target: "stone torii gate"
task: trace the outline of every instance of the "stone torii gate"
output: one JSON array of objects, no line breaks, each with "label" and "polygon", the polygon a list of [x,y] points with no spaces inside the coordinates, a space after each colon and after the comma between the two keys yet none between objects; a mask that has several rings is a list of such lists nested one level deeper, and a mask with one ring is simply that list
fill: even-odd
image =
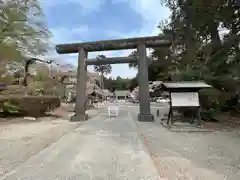
[{"label": "stone torii gate", "polygon": [[139,67],[138,65],[139,77],[138,78],[139,84],[139,89],[140,111],[138,117],[138,121],[153,121],[155,117],[151,114],[150,107],[149,93],[148,76],[148,62],[146,52],[146,48],[163,47],[169,46],[173,43],[169,40],[165,40],[158,36],[152,36],[150,37],[144,37],[123,39],[111,40],[98,41],[92,42],[76,43],[68,44],[60,44],[56,46],[56,51],[60,54],[79,53],[78,62],[76,96],[75,115],[70,119],[73,121],[82,121],[87,120],[87,115],[85,112],[85,103],[87,99],[86,90],[87,65],[110,64],[128,63],[136,61],[136,59],[129,57],[124,57],[108,58],[103,60],[95,59],[91,59],[87,60],[88,52],[100,51],[113,50],[137,49]]}]

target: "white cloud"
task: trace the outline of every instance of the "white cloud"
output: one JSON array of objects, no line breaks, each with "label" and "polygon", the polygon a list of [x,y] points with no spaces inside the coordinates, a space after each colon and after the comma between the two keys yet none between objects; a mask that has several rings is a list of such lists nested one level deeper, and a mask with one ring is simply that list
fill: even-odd
[{"label": "white cloud", "polygon": [[[160,31],[158,27],[157,27],[159,24],[161,20],[166,20],[169,18],[170,14],[170,10],[166,7],[162,6],[159,0],[113,0],[116,2],[123,2],[128,3],[131,8],[137,13],[140,14],[144,22],[144,26],[139,30],[132,31],[128,33],[124,33],[114,30],[108,30],[108,34],[113,37],[118,38],[129,38],[134,37],[153,36],[157,35]],[[133,51],[126,51],[122,54],[127,55],[129,54]],[[147,54],[149,55],[151,51],[152,50],[147,50]]]},{"label": "white cloud", "polygon": [[[51,31],[53,35],[51,39],[51,41],[53,44],[66,43],[72,43],[72,37],[75,35],[82,33],[86,34],[87,33],[89,29],[87,25],[80,25],[82,26],[77,26],[73,28],[69,29],[71,28],[62,27],[52,28],[49,30]],[[81,40],[77,39],[75,40],[81,42]]]},{"label": "white cloud", "polygon": [[[124,2],[128,4],[133,10],[141,16],[144,22],[144,26],[139,30],[131,31],[128,33],[123,33],[119,31],[108,29],[106,29],[106,33],[111,37],[118,38],[127,38],[134,37],[151,36],[159,34],[159,30],[157,27],[160,21],[168,19],[170,12],[166,7],[164,7],[160,4],[160,0],[112,0],[114,4],[114,2]],[[79,26],[70,29],[66,28],[61,28],[51,29],[53,36],[52,40],[55,44],[62,43],[68,43],[73,42],[71,38],[75,34],[84,33],[88,33],[88,27],[84,25]],[[42,0],[47,7],[53,6],[57,4],[64,4],[74,2],[81,6],[85,10],[84,13],[89,13],[100,10],[100,6],[106,1],[104,0],[64,0],[66,1],[60,0]],[[123,64],[121,65],[113,65],[113,71],[111,76],[134,77],[136,73],[136,70],[128,70],[128,64]],[[126,56],[130,54],[133,50],[125,50],[123,51],[113,51],[95,52],[89,53],[89,58],[95,58],[97,55],[102,54],[108,57],[119,56]],[[61,62],[64,60],[65,62],[74,64],[75,66],[77,63],[77,54],[69,55],[57,55],[56,53],[51,56],[57,59]],[[80,42],[83,40],[79,39],[74,39],[75,43],[76,41]],[[148,49],[147,54],[151,53]],[[88,69],[93,70],[90,66]]]},{"label": "white cloud", "polygon": [[[141,16],[144,21],[144,25],[141,29],[141,30],[136,31],[132,31],[129,33],[121,33],[123,32],[108,30],[108,34],[116,38],[129,38],[134,37],[151,36],[158,35],[159,31],[160,30],[156,27],[158,26],[160,21],[162,20],[166,20],[168,19],[170,15],[170,11],[165,7],[161,5],[159,0],[113,0],[116,2],[124,2],[128,3],[131,8],[136,12],[141,15]],[[137,74],[137,70],[130,70],[128,69],[128,65],[124,64],[120,65],[113,65],[113,71],[111,75],[111,76],[116,77],[116,76],[129,77],[133,77]],[[129,55],[132,51],[133,50],[125,50],[119,55],[121,56],[125,56]],[[148,56],[150,54],[151,50],[148,49],[147,52]]]},{"label": "white cloud", "polygon": [[81,7],[82,8],[81,12],[84,14],[92,13],[92,12],[100,10],[100,6],[105,3],[105,0],[40,0],[41,3],[45,6],[49,8],[51,8],[57,5],[64,5],[70,3],[75,3]]},{"label": "white cloud", "polygon": [[105,3],[105,0],[70,0],[78,4],[83,8],[84,8],[85,12],[87,13],[95,11],[99,11],[101,6],[101,5]]},{"label": "white cloud", "polygon": [[[140,31],[136,32],[132,32],[126,35],[127,34],[123,35],[126,37],[143,36],[147,36],[156,35],[159,33],[159,29],[156,27],[158,26],[160,21],[168,19],[170,15],[170,10],[166,7],[163,6],[160,2],[160,0],[114,0],[112,1],[119,2],[126,2],[136,13],[140,14],[142,18],[144,21],[144,25]],[[122,36],[122,34],[120,34],[118,35]]]}]

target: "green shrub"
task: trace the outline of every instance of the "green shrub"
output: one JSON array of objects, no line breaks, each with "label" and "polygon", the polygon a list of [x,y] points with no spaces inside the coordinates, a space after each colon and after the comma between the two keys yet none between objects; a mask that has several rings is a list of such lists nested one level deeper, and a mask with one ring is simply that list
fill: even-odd
[{"label": "green shrub", "polygon": [[7,111],[16,110],[21,114],[28,116],[37,117],[43,115],[43,114],[52,110],[60,106],[60,101],[58,97],[54,96],[23,96],[19,95],[19,96],[14,95],[12,96],[0,96],[0,108],[4,110],[2,111]]},{"label": "green shrub", "polygon": [[208,120],[216,120],[216,116],[221,112],[226,105],[228,100],[230,98],[228,93],[218,90],[214,88],[210,88],[208,89],[204,89],[199,92],[200,101],[202,109],[202,115],[203,119]]},{"label": "green shrub", "polygon": [[28,90],[28,88],[24,86],[20,85],[9,85],[6,87],[8,88],[0,92],[0,95],[4,96],[7,95],[24,95]]},{"label": "green shrub", "polygon": [[200,101],[203,109],[209,109],[213,108],[215,109],[223,107],[226,103],[229,98],[228,94],[226,92],[220,91],[216,89],[212,88],[208,88],[210,89],[204,89],[199,92]]},{"label": "green shrub", "polygon": [[19,110],[18,106],[15,105],[10,103],[11,102],[8,101],[4,102],[3,106],[3,110],[4,112],[9,111],[7,112],[14,113],[19,112]]}]

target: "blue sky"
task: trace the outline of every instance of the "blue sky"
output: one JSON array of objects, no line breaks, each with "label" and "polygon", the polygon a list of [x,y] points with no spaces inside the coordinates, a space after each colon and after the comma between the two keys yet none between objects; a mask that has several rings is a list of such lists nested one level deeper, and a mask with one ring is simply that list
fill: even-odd
[{"label": "blue sky", "polygon": [[[61,43],[82,42],[111,39],[126,38],[141,36],[146,36],[157,35],[159,32],[157,26],[161,20],[167,20],[170,14],[168,9],[160,5],[160,0],[40,0],[49,28],[52,33],[51,43],[56,44]],[[109,76],[118,77],[116,76],[127,77],[134,77],[137,71],[129,69],[127,64],[120,64],[118,65],[112,65],[112,72]],[[53,58],[61,62],[70,63],[76,65],[77,61],[77,54],[63,55],[59,55],[53,51],[49,53],[49,57]],[[119,56],[127,56],[132,50],[127,50],[125,51],[106,51],[89,53],[89,58],[93,58],[100,54],[104,54],[108,57]],[[94,67],[88,67],[91,72]]]}]

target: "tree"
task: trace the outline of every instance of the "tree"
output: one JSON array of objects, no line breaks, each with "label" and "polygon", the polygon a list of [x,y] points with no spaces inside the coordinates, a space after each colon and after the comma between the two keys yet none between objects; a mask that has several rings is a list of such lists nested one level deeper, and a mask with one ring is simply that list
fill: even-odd
[{"label": "tree", "polygon": [[[233,1],[225,1],[221,0],[213,1],[212,0],[207,3],[202,0],[186,0],[182,1],[178,0],[170,1],[162,1],[172,10],[171,22],[160,28],[166,34],[167,32],[171,34],[178,44],[174,44],[175,52],[178,52],[175,58],[171,60],[174,65],[174,70],[180,77],[182,73],[186,75],[186,73],[195,74],[195,78],[206,78],[200,76],[212,76],[211,72],[218,72],[223,73],[222,68],[216,67],[218,61],[222,66],[220,67],[227,67],[224,61],[228,61],[230,53],[236,57],[239,48],[236,48],[236,44],[240,41],[236,39],[236,29],[232,38],[225,38],[225,43],[222,43],[219,28],[228,28],[232,33],[231,27],[238,27],[236,23],[239,22],[235,16],[239,14],[239,10],[234,7]],[[232,39],[235,39],[234,46]],[[229,34],[224,37],[229,37],[230,33]],[[161,53],[154,52],[159,55]],[[231,48],[233,44],[234,49]]]},{"label": "tree", "polygon": [[[169,64],[169,62],[167,58],[171,53],[169,50],[169,48],[165,48],[159,48],[155,49],[155,51],[147,57],[149,62],[148,73],[148,77],[149,81],[164,80],[168,78],[170,72],[168,68]],[[138,72],[136,76],[129,85],[130,89],[134,89],[138,84],[137,80],[138,78]],[[136,63],[131,63],[129,64],[129,68],[138,68],[138,62],[134,62]],[[137,58],[137,51],[133,51],[129,56]],[[163,34],[160,35],[163,36]]]},{"label": "tree", "polygon": [[44,22],[44,18],[38,0],[19,0],[15,1],[5,0],[1,1],[0,24],[1,24],[0,31],[0,49],[1,61],[6,60],[22,60],[26,54],[37,55],[42,54],[46,52],[48,48],[48,39],[50,35]]},{"label": "tree", "polygon": [[[44,64],[51,64],[54,62],[51,60],[47,61],[36,58],[30,58],[28,59],[27,60],[26,58],[24,67],[25,75],[23,84],[26,86],[27,86],[27,77],[29,73],[29,69],[30,65],[36,64],[37,61],[37,63],[40,62]],[[48,72],[52,70],[47,67],[43,68],[46,69],[48,69]]]},{"label": "tree", "polygon": [[135,68],[135,70],[138,66],[138,62],[137,58],[138,60],[137,55],[137,51],[136,50],[132,51],[130,55],[128,56],[131,57],[132,57],[137,61],[133,63],[129,63],[129,68],[132,69],[130,68]]},{"label": "tree", "polygon": [[130,88],[132,79],[128,78],[122,78],[118,76],[116,79],[112,79],[111,77],[109,78],[104,78],[104,85],[105,85],[104,87],[110,91],[113,92],[116,90],[129,90]]},{"label": "tree", "polygon": [[130,88],[129,86],[130,91],[134,90],[134,87],[135,89],[138,85],[138,82],[137,77],[136,77],[132,78],[132,79],[130,83]]},{"label": "tree", "polygon": [[[137,69],[138,67],[138,58],[137,51],[135,50],[131,52],[129,56],[129,57],[133,57],[136,61],[136,62],[129,63],[129,67],[130,69],[133,68]],[[147,56],[148,60],[148,63],[150,66],[152,58]]]},{"label": "tree", "polygon": [[[239,45],[240,39],[239,35],[240,29],[240,19],[239,21],[240,12],[239,8],[235,6],[235,1],[229,0],[211,0],[207,1],[201,0],[161,0],[171,11],[171,18],[169,22],[162,24],[159,27],[164,36],[171,35],[173,40],[173,45],[167,50],[171,53],[165,57],[168,63],[166,70],[173,80],[204,80],[222,93],[222,97],[226,96],[229,99],[237,99],[240,93],[240,60],[240,49]],[[229,105],[227,101],[221,104],[217,98],[218,109],[224,109]],[[153,53],[155,57],[160,58],[163,53],[159,52],[160,48],[155,48]],[[229,31],[224,34],[222,32],[223,29]]]},{"label": "tree", "polygon": [[21,62],[16,62],[12,60],[6,61],[2,60],[4,61],[0,61],[0,80],[3,84],[3,82],[7,84],[11,84],[15,82],[12,81],[15,81],[17,79],[15,75],[17,72],[21,72],[23,78],[24,69],[23,66]]},{"label": "tree", "polygon": [[[0,57],[1,57],[0,61],[1,65],[0,70],[0,76],[5,77],[12,76],[15,72],[23,70],[25,65],[26,56],[31,55],[33,56],[43,54],[47,51],[48,47],[48,38],[51,36],[44,22],[44,18],[38,0],[19,0],[15,1],[5,0],[4,1],[0,0],[0,9],[1,7],[0,16]],[[5,83],[11,83],[10,81]],[[1,77],[1,81],[3,80]]]},{"label": "tree", "polygon": [[[107,65],[94,65],[94,71],[100,73],[101,75],[101,85],[100,85],[103,90],[104,87],[103,81],[104,75],[110,74],[112,70],[112,68],[110,64],[105,64]],[[100,55],[96,58],[99,59],[104,59],[107,58],[103,55]]]}]

